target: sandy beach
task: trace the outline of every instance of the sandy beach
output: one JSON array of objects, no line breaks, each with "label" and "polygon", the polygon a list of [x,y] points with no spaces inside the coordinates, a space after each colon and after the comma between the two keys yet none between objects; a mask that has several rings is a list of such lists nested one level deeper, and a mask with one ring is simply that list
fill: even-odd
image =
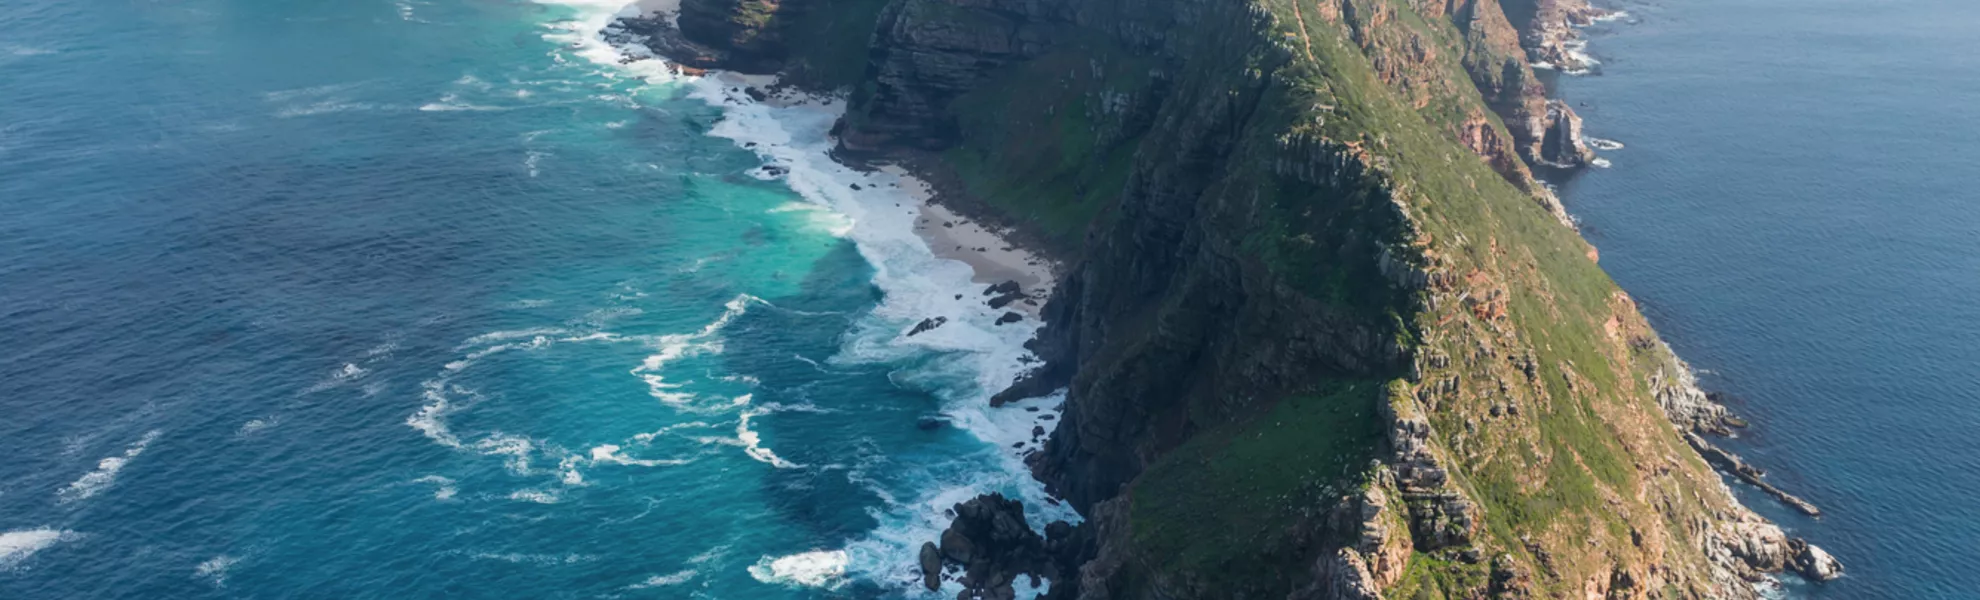
[{"label": "sandy beach", "polygon": [[1011,243],[999,232],[962,216],[936,202],[932,187],[900,167],[889,165],[880,169],[901,178],[903,189],[916,201],[920,213],[914,231],[925,241],[936,256],[964,262],[974,270],[973,281],[987,286],[1015,280],[1028,299],[1008,305],[1035,318],[1052,291],[1055,278],[1052,263],[1043,257]]}]

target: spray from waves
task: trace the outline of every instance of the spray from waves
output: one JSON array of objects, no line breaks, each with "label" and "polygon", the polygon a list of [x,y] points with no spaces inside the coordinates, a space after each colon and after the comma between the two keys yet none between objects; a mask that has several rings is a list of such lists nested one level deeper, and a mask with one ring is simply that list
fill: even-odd
[{"label": "spray from waves", "polygon": [[10,531],[0,533],[0,572],[11,571],[34,554],[59,542],[72,541],[79,538],[79,534],[71,531],[46,528]]},{"label": "spray from waves", "polygon": [[133,460],[140,456],[160,435],[160,430],[152,430],[147,432],[138,440],[127,447],[121,455],[103,458],[98,463],[96,469],[82,476],[58,492],[58,502],[65,504],[87,499],[99,494],[113,485],[118,474]]},{"label": "spray from waves", "polygon": [[779,557],[766,556],[747,569],[753,578],[763,583],[799,587],[835,589],[844,584],[849,558],[848,553],[842,550],[820,550]]}]

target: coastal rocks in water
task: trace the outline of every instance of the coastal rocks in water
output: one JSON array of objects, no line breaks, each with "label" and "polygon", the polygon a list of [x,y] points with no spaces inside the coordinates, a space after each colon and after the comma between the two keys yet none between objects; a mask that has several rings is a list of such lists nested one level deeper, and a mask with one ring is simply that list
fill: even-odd
[{"label": "coastal rocks in water", "polygon": [[1013,302],[1024,298],[1023,292],[1019,284],[1013,280],[991,286],[985,290],[984,295],[991,297],[987,305],[993,309],[1000,309]]},{"label": "coastal rocks in water", "polygon": [[[961,565],[964,571],[960,581],[966,588],[957,598],[1009,599],[1015,597],[1014,584],[1019,576],[1028,576],[1034,588],[1041,577],[1058,581],[1061,573],[1076,574],[1080,548],[1078,528],[1063,522],[1048,524],[1045,537],[1032,530],[1025,519],[1025,509],[1022,502],[993,493],[979,496],[953,507],[954,521],[941,535],[939,544],[925,544],[920,557],[926,585],[934,589],[940,584],[926,574],[941,569],[941,564],[931,566],[929,551],[935,549],[938,563]],[[1055,598],[1062,586],[1054,586]]]},{"label": "coastal rocks in water", "polygon": [[934,317],[924,319],[908,332],[906,335],[910,337],[939,327],[946,323],[948,319],[945,317]]},{"label": "coastal rocks in water", "polygon": [[1685,435],[1687,442],[1713,465],[1730,473],[1774,497],[1786,505],[1809,516],[1819,517],[1822,513],[1818,507],[1775,486],[1763,479],[1764,472],[1746,463],[1738,456],[1719,448],[1705,440],[1696,433],[1687,432]]},{"label": "coastal rocks in water", "polygon": [[1820,548],[1801,539],[1797,538],[1789,542],[1789,549],[1792,554],[1792,565],[1797,572],[1809,579],[1817,581],[1829,581],[1841,577],[1844,567],[1831,555]]},{"label": "coastal rocks in water", "polygon": [[931,591],[939,590],[941,580],[942,556],[934,542],[924,542],[919,551],[919,563],[922,573],[924,586]]},{"label": "coastal rocks in water", "polygon": [[1587,145],[1582,130],[1582,119],[1565,102],[1554,100],[1547,103],[1547,118],[1550,124],[1542,141],[1541,160],[1557,167],[1571,168],[1585,166],[1595,161],[1596,155]]},{"label": "coastal rocks in water", "polygon": [[1515,23],[1521,31],[1521,42],[1533,63],[1549,65],[1569,73],[1585,72],[1592,66],[1578,51],[1584,42],[1576,27],[1586,26],[1612,13],[1590,6],[1587,0],[1506,0],[1507,13],[1530,16],[1523,22]]},{"label": "coastal rocks in water", "polygon": [[1020,322],[1024,318],[1019,313],[1013,312],[1007,312],[998,318],[995,322],[996,325],[1002,325]]}]

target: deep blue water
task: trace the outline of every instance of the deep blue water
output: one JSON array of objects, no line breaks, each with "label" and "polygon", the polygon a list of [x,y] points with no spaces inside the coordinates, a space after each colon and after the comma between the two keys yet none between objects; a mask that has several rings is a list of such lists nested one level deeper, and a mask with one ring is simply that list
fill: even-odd
[{"label": "deep blue water", "polygon": [[1560,90],[1588,120],[1588,133],[1628,145],[1606,154],[1614,167],[1588,172],[1563,186],[1565,199],[1614,277],[1636,298],[1667,340],[1756,425],[1731,446],[1771,473],[1770,479],[1827,511],[1821,520],[1791,514],[1752,490],[1736,486],[1752,506],[1836,554],[1849,568],[1846,578],[1823,586],[1796,585],[1794,591],[1821,598],[1980,598],[1980,572],[1969,559],[1980,533],[1980,339],[1980,159],[1980,4],[1964,0],[1853,1],[1849,0],[1630,0],[1622,3],[1635,20],[1594,31],[1590,48],[1604,63],[1600,75],[1564,80]]},{"label": "deep blue water", "polygon": [[[720,599],[902,596],[915,546],[933,537],[942,508],[981,490],[1039,496],[1014,454],[1049,400],[992,413],[980,407],[987,389],[1013,375],[1033,322],[993,328],[989,309],[952,298],[977,289],[965,265],[928,256],[889,177],[847,172],[822,158],[831,107],[766,108],[722,103],[719,84],[635,77],[658,72],[651,62],[622,66],[592,36],[618,3],[541,4],[515,1],[14,0],[0,12],[0,457],[0,598],[393,597],[711,597]],[[950,316],[951,324],[908,340],[899,334],[922,316]],[[784,179],[761,178],[766,160],[791,169]],[[938,414],[954,425],[927,431],[917,422]]]}]

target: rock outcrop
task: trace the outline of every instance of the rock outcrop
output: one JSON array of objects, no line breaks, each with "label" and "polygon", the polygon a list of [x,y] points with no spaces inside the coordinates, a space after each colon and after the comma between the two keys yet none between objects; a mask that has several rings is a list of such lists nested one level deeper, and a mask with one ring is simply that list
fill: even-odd
[{"label": "rock outcrop", "polygon": [[1595,159],[1595,152],[1587,145],[1582,128],[1582,120],[1566,103],[1556,100],[1547,103],[1547,117],[1551,125],[1545,134],[1540,152],[1540,159],[1550,165],[1569,168],[1585,166]]},{"label": "rock outcrop", "polygon": [[[940,536],[939,545],[932,542],[923,544],[920,560],[925,585],[930,591],[939,589],[943,565],[958,565],[963,573],[957,580],[966,589],[957,597],[1008,600],[1015,597],[1015,587],[1021,578],[1028,578],[1027,587],[1038,587],[1043,578],[1058,582],[1076,574],[1082,554],[1087,548],[1077,529],[1063,521],[1048,524],[1042,537],[1027,524],[1023,503],[997,494],[987,494],[953,506],[954,520]],[[1055,598],[1076,589],[1074,585],[1054,585]]]}]

